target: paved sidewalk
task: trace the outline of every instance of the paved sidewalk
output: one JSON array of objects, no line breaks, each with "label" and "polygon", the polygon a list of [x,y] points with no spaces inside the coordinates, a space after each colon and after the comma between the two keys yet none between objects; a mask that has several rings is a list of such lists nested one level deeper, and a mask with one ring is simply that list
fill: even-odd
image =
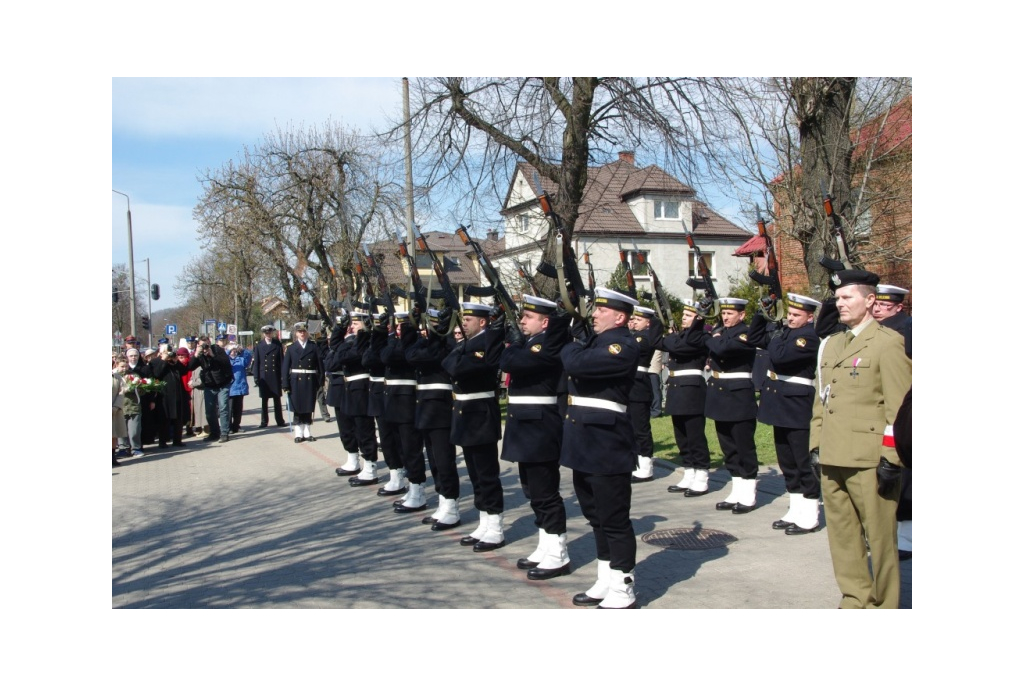
[{"label": "paved sidewalk", "polygon": [[[437,506],[429,477],[427,511],[402,515],[392,512],[392,498],[376,496],[377,486],[354,488],[333,473],[343,456],[336,425],[317,420],[312,427],[317,442],[295,444],[288,428],[257,429],[258,411],[250,410],[243,416],[243,430],[224,445],[187,438],[186,447],[163,450],[148,448],[145,457],[124,460],[113,472],[112,603],[113,608],[521,608],[587,610],[571,605],[572,595],[588,588],[597,576],[594,543],[571,488],[571,473],[563,468],[562,491],[568,510],[572,574],[544,582],[528,581],[515,561],[533,551],[537,538],[531,509],[521,494],[515,465],[502,461],[507,546],[493,552],[475,553],[457,542],[477,525],[470,484],[460,456],[462,527],[435,533],[419,522]],[[824,529],[812,535],[788,536],[770,527],[788,508],[782,478],[775,468],[761,469],[757,510],[743,516],[714,510],[729,477],[724,470],[712,473],[712,493],[696,499],[665,491],[682,477],[671,464],[659,461],[654,482],[634,485],[632,511],[638,542],[636,577],[639,606],[652,609],[736,608],[834,608],[839,601]],[[735,540],[691,551],[666,547],[682,531],[700,531],[699,541]],[[905,606],[910,606],[910,561],[902,563]],[[388,478],[381,459],[382,485]]]}]

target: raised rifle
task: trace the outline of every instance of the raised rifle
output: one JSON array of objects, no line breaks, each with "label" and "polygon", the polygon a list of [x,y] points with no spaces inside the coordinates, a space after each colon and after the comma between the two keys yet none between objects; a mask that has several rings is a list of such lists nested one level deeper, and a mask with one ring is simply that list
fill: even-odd
[{"label": "raised rifle", "polygon": [[378,263],[367,245],[364,242],[363,247],[364,259],[371,272],[371,278],[376,281],[377,303],[382,304],[389,319],[393,317],[396,311],[389,285],[381,267]]},{"label": "raised rifle", "polygon": [[377,299],[375,295],[373,284],[363,267],[359,251],[354,249],[353,268],[356,274],[357,292],[361,286],[365,296],[365,302],[356,302],[357,306],[361,306],[365,305],[365,309],[370,315],[370,329],[374,328],[378,323],[375,316],[376,312]]},{"label": "raised rifle", "polygon": [[636,301],[638,298],[634,275],[632,271],[632,267],[629,261],[627,253],[623,248],[620,241],[618,244],[620,263],[623,267],[628,291],[628,294]]},{"label": "raised rifle", "polygon": [[832,275],[841,270],[853,268],[847,249],[848,244],[840,217],[834,212],[833,199],[826,187],[824,180],[820,180],[820,185],[823,201],[826,216],[832,221],[831,231],[836,243],[839,259],[833,259],[825,255],[818,262]]},{"label": "raised rifle", "polygon": [[701,251],[694,240],[692,231],[683,231],[685,238],[694,258],[695,267],[698,277],[689,277],[686,282],[688,286],[696,290],[703,290],[705,294],[697,304],[698,313],[705,317],[713,317],[718,315],[720,310],[719,298],[713,283],[709,268],[705,262]]},{"label": "raised rifle", "polygon": [[759,236],[765,241],[765,255],[768,274],[763,274],[755,269],[750,271],[749,275],[751,279],[760,285],[768,286],[768,295],[761,298],[760,303],[761,310],[771,320],[777,321],[781,319],[781,313],[779,309],[779,302],[783,299],[783,294],[779,276],[777,259],[772,239],[767,231],[765,222],[761,215],[759,208],[755,206],[755,210],[757,214],[757,224]]},{"label": "raised rifle", "polygon": [[459,323],[459,314],[461,310],[461,303],[450,281],[449,276],[445,270],[441,260],[429,246],[419,226],[415,226],[417,250],[428,255],[431,261],[434,273],[441,288],[441,295],[446,307],[452,311],[450,329],[442,334],[448,335],[456,328],[462,329]]},{"label": "raised rifle", "polygon": [[[455,232],[465,245],[472,248],[483,273],[488,280],[496,302],[505,311],[506,321],[509,325],[516,325],[520,317],[519,309],[502,283],[499,272],[493,265],[481,247],[468,233],[467,227],[460,225]],[[467,294],[473,294],[471,290],[467,287]]]},{"label": "raised rifle", "polygon": [[543,212],[550,222],[560,244],[560,249],[556,250],[557,262],[555,268],[563,303],[572,316],[582,324],[586,335],[590,335],[594,332],[589,319],[591,306],[588,300],[593,297],[593,288],[589,291],[584,287],[572,243],[572,237],[569,230],[563,224],[561,218],[554,210],[546,193],[541,193],[537,198]]},{"label": "raised rifle", "polygon": [[406,298],[409,303],[410,315],[415,322],[417,316],[413,311],[418,310],[420,320],[416,322],[424,326],[428,325],[428,303],[427,299],[428,293],[422,283],[414,257],[409,251],[407,243],[402,233],[399,230],[396,234],[399,256],[406,261],[410,276],[408,291],[399,291],[399,295]]},{"label": "raised rifle", "polygon": [[590,259],[589,246],[584,245],[584,250],[582,257],[584,263],[587,269],[588,275],[588,296],[592,298],[593,296],[596,285],[596,281],[594,269]]},{"label": "raised rifle", "polygon": [[540,292],[533,277],[529,274],[521,263],[517,259],[513,258],[513,263],[520,278],[525,281],[534,296],[540,296]]},{"label": "raised rifle", "polygon": [[658,276],[645,255],[640,251],[634,242],[634,250],[637,256],[638,262],[646,267],[648,275],[651,278],[652,288],[654,292],[655,309],[658,313],[659,317],[666,328],[673,325],[674,319],[671,305],[668,299],[667,294],[662,286]]}]

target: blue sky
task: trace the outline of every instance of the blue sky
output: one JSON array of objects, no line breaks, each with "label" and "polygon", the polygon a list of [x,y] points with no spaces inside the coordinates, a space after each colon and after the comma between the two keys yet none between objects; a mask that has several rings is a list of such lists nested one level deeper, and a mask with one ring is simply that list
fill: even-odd
[{"label": "blue sky", "polygon": [[[401,78],[113,78],[112,83],[112,188],[130,196],[136,279],[145,278],[145,259],[149,257],[151,281],[161,285],[161,298],[154,311],[183,303],[173,287],[184,266],[201,250],[191,212],[203,190],[196,177],[207,169],[216,169],[280,127],[308,127],[332,121],[367,132],[401,115]],[[112,265],[128,263],[127,199],[111,192]]]}]

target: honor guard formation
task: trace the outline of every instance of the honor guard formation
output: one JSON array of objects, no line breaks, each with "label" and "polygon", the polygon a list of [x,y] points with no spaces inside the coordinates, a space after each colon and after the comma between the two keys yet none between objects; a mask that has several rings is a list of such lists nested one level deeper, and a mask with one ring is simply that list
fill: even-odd
[{"label": "honor guard formation", "polygon": [[[699,498],[709,494],[710,453],[704,426],[711,420],[731,479],[719,501],[705,505],[740,516],[757,511],[758,456],[754,436],[758,421],[769,426],[789,500],[785,515],[764,524],[788,536],[812,535],[822,527],[821,502],[842,607],[897,607],[900,587],[899,561],[911,555],[910,454],[911,319],[901,309],[907,289],[878,283],[878,275],[845,268],[832,273],[833,294],[824,303],[798,293],[762,300],[747,324],[749,301],[731,296],[683,300],[678,326],[669,311],[642,306],[637,298],[605,287],[579,288],[587,297],[548,298],[524,293],[514,300],[494,281],[495,305],[437,297],[415,287],[409,294],[410,311],[396,311],[390,296],[335,309],[322,343],[312,340],[307,322],[295,323],[286,348],[268,324],[252,352],[220,340],[186,338],[187,348],[142,351],[131,338],[126,355],[114,359],[114,457],[142,453],[147,415],[161,446],[207,430],[205,440],[225,442],[238,427],[250,369],[261,398],[261,428],[268,427],[271,401],[276,425],[285,428],[287,407],[295,443],[314,441],[313,412],[329,420],[331,406],[341,442],[339,475],[371,496],[385,498],[395,513],[425,531],[466,530],[458,543],[473,553],[493,551],[507,545],[499,458],[518,465],[519,485],[534,514],[536,545],[515,564],[530,581],[541,582],[573,573],[567,542],[573,528],[562,497],[561,467],[571,470],[571,486],[594,539],[598,573],[571,598],[574,605],[634,609],[644,579],[635,577],[637,543],[631,516],[632,489],[654,481],[654,446],[651,424],[664,376],[664,411],[670,418],[683,469],[682,480],[667,486],[666,507],[675,497]],[[460,450],[468,473],[472,510],[456,464]],[[140,378],[166,382],[173,391],[139,386]],[[445,302],[440,310],[429,306],[431,298]],[[771,316],[784,301],[785,316]],[[657,354],[664,370],[651,370]],[[507,397],[504,426],[500,398]],[[378,454],[388,469],[383,479]]]}]

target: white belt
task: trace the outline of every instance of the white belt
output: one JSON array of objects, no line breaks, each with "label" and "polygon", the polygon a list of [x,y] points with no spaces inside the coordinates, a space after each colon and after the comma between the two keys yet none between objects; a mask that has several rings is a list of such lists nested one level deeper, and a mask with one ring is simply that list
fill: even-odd
[{"label": "white belt", "polygon": [[557,397],[551,396],[536,396],[514,395],[508,395],[508,404],[529,404],[552,405],[557,404]]},{"label": "white belt", "polygon": [[357,374],[350,376],[345,376],[345,381],[354,381],[358,380],[369,379],[370,377],[368,373],[362,374]]},{"label": "white belt", "polygon": [[466,401],[482,399],[492,399],[496,397],[495,391],[490,391],[488,392],[482,392],[462,394],[453,393],[453,399],[456,401]]},{"label": "white belt", "polygon": [[385,378],[383,377],[376,377],[370,376],[370,381],[380,383],[385,382]]},{"label": "white belt", "polygon": [[306,374],[315,374],[318,372],[315,370],[295,369],[291,369],[290,371],[291,373]]},{"label": "white belt", "polygon": [[328,372],[328,375],[336,377],[343,377],[345,373],[341,372]]},{"label": "white belt", "polygon": [[446,390],[450,391],[454,388],[451,384],[439,383],[429,383],[425,384],[415,384],[417,390]]},{"label": "white belt", "polygon": [[628,409],[626,405],[606,400],[591,398],[571,396],[568,397],[568,404],[571,406],[579,406],[609,410],[621,413],[626,413]]},{"label": "white belt", "polygon": [[775,372],[769,370],[767,373],[767,377],[773,380],[781,381],[814,387],[814,380],[803,377],[789,376],[776,374]]},{"label": "white belt", "polygon": [[385,384],[389,386],[416,386],[416,381],[412,379],[385,379]]},{"label": "white belt", "polygon": [[651,367],[638,366],[637,369],[638,372],[651,373],[650,368]]},{"label": "white belt", "polygon": [[669,370],[669,376],[671,377],[688,376],[703,375],[703,372],[699,369],[684,369],[680,370]]},{"label": "white belt", "polygon": [[714,371],[711,372],[712,377],[719,379],[752,379],[752,374],[748,372],[725,373]]}]

